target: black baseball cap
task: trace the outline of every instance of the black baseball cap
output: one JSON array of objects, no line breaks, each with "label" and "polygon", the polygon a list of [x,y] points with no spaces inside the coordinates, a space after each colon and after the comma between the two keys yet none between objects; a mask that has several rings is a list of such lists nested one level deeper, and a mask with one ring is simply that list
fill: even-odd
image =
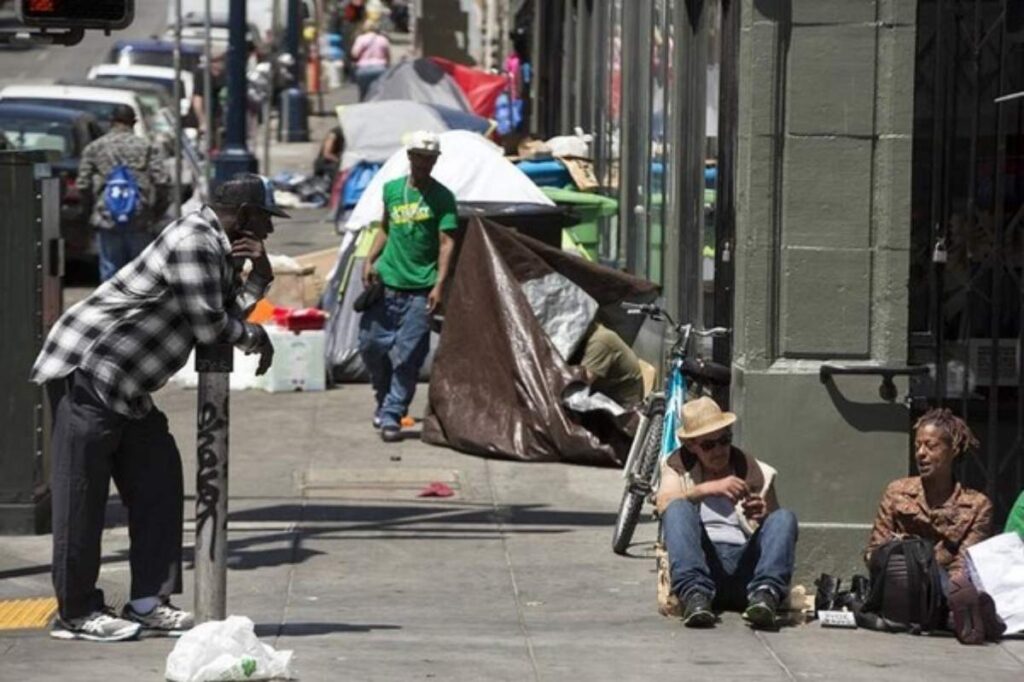
[{"label": "black baseball cap", "polygon": [[255,174],[243,173],[235,176],[219,185],[214,193],[213,203],[223,206],[236,207],[246,205],[261,209],[272,215],[283,218],[291,217],[278,207],[274,200],[273,187],[269,179],[263,176]]}]

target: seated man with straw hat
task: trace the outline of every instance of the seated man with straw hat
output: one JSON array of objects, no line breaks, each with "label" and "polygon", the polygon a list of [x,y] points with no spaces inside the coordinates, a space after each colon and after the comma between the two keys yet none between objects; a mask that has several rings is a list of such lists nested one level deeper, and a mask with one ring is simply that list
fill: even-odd
[{"label": "seated man with straw hat", "polygon": [[671,587],[683,606],[683,624],[692,627],[711,627],[718,620],[712,608],[741,610],[747,622],[758,628],[775,628],[777,611],[787,596],[794,566],[797,520],[793,512],[780,508],[774,488],[776,470],[732,445],[731,427],[737,419],[735,413],[725,412],[710,398],[704,397],[684,403],[678,435],[683,446],[663,463],[656,503],[662,519],[662,534],[669,558]]}]

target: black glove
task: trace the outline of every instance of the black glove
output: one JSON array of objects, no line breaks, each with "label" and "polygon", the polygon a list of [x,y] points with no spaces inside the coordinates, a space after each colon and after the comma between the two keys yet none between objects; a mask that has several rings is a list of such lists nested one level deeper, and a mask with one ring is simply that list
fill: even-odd
[{"label": "black glove", "polygon": [[260,353],[260,360],[256,372],[256,376],[261,376],[267,372],[273,362],[274,350],[271,340],[262,326],[257,324],[245,324],[245,332],[237,345],[247,354]]}]

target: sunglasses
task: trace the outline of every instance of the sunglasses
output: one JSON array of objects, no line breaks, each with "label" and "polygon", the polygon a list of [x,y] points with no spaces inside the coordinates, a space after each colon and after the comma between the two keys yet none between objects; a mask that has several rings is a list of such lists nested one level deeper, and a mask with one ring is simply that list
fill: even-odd
[{"label": "sunglasses", "polygon": [[716,439],[707,439],[696,441],[697,445],[703,450],[710,450],[720,445],[725,446],[731,445],[732,441],[732,433],[726,433]]}]

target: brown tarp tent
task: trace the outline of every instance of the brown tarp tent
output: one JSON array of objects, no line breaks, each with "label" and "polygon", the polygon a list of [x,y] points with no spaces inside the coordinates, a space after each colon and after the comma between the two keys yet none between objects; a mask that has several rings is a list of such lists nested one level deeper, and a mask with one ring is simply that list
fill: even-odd
[{"label": "brown tarp tent", "polygon": [[472,454],[525,461],[562,462],[602,466],[621,465],[627,448],[606,443],[597,434],[614,427],[610,414],[588,413],[586,419],[562,406],[566,388],[582,383],[582,370],[568,365],[558,348],[539,320],[525,290],[538,282],[559,287],[554,296],[568,301],[580,289],[594,301],[598,318],[632,344],[643,319],[624,315],[620,302],[651,302],[659,295],[657,285],[568,254],[510,229],[476,217],[468,222],[446,304],[443,329],[432,367],[428,411],[424,424],[423,440]]}]

